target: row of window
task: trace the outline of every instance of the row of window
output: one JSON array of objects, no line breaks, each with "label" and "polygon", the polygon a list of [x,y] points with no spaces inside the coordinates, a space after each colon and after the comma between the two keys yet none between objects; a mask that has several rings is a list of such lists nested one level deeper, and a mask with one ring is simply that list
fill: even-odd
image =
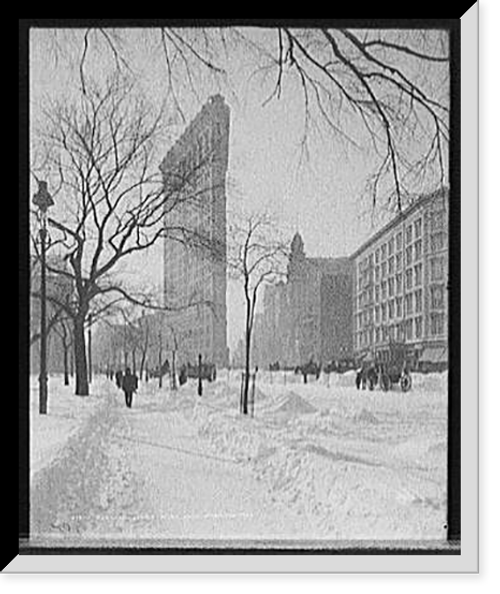
[{"label": "row of window", "polygon": [[[423,292],[421,288],[413,292],[409,293],[402,297],[398,297],[366,309],[356,315],[357,328],[360,329],[367,325],[384,323],[395,318],[407,317],[415,313],[421,313],[423,310]],[[445,287],[442,285],[434,285],[429,288],[429,307],[431,311],[441,311],[445,309]]]},{"label": "row of window", "polygon": [[[403,342],[421,339],[423,336],[423,316],[418,316],[390,325],[368,328],[356,333],[357,348],[365,348],[374,345],[391,341]],[[429,319],[429,337],[439,337],[444,335],[445,331],[445,318],[444,313],[432,313]]]},{"label": "row of window", "polygon": [[[358,296],[358,308],[362,308],[373,303],[373,300],[378,303],[396,295],[402,294],[403,290],[408,291],[421,285],[423,281],[423,265],[420,263],[412,267],[407,269],[404,274],[400,272],[391,277],[386,280],[382,280],[379,284],[365,288]],[[430,282],[438,282],[444,280],[446,272],[446,260],[442,257],[435,257],[430,260]]]},{"label": "row of window", "polygon": [[[396,258],[403,249],[403,232],[405,237],[406,255],[407,262],[410,263],[420,258],[422,253],[422,217],[419,217],[412,223],[407,224],[404,230],[398,232],[361,261],[358,268],[360,278],[367,269],[373,268],[374,263],[377,265],[391,258],[396,252]],[[446,225],[446,211],[443,209],[429,211],[428,215],[431,237],[430,248],[433,253],[445,247],[446,235],[444,230]]]}]

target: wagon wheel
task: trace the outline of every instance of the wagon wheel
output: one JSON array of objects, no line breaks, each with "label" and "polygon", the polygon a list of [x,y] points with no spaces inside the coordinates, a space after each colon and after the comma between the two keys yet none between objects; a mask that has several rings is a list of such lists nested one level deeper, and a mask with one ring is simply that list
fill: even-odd
[{"label": "wagon wheel", "polygon": [[383,373],[380,378],[380,384],[383,391],[388,391],[391,387],[391,380],[388,374]]},{"label": "wagon wheel", "polygon": [[410,390],[412,385],[411,378],[409,374],[405,373],[406,374],[403,374],[400,380],[400,382],[401,388],[403,392],[406,392]]}]

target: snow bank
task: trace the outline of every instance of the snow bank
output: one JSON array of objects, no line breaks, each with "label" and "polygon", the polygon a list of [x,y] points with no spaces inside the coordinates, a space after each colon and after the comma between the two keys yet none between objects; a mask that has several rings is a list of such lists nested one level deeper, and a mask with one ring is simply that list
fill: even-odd
[{"label": "snow bank", "polygon": [[354,379],[347,374],[332,377],[329,385],[321,379],[317,382],[282,384],[261,381],[258,385],[254,418],[238,415],[238,386],[214,388],[212,395],[218,406],[213,408],[209,399],[198,402],[193,414],[193,420],[213,451],[245,464],[267,488],[270,498],[278,501],[308,520],[314,535],[343,539],[438,539],[446,537],[446,446],[447,412],[446,375],[416,377],[416,389],[409,392],[359,391],[348,382]]},{"label": "snow bank", "polygon": [[64,386],[62,375],[50,377],[48,385],[48,406],[46,415],[39,415],[39,405],[38,378],[33,375],[30,379],[30,481],[33,481],[40,471],[53,464],[64,454],[66,444],[82,430],[88,420],[97,410],[103,399],[93,394],[103,393],[103,382],[97,378],[91,385],[91,395],[84,397],[74,396],[74,385]]}]

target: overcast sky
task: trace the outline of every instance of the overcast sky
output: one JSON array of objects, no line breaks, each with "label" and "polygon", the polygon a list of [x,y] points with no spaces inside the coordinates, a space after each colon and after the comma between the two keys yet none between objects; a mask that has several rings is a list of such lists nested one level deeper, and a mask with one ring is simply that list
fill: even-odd
[{"label": "overcast sky", "polygon": [[[231,110],[227,207],[229,216],[242,210],[268,211],[275,218],[281,230],[290,237],[298,230],[302,235],[307,255],[333,257],[350,255],[372,232],[378,223],[371,220],[369,203],[362,198],[367,176],[373,163],[370,147],[351,148],[330,133],[321,121],[313,122],[318,127],[310,130],[308,138],[308,159],[300,149],[304,130],[304,112],[300,88],[290,81],[285,84],[281,98],[262,105],[275,81],[252,77],[248,49],[230,54],[228,73],[222,93]],[[65,37],[58,34],[55,44],[43,31],[33,31],[31,37],[30,69],[31,119],[36,123],[39,109],[45,97],[68,93],[74,83],[77,63],[71,68],[63,58]],[[128,43],[128,56],[140,73],[142,87],[155,102],[163,100],[166,94],[164,62],[159,45],[144,42],[141,32],[123,31],[122,36]],[[138,262],[129,262],[127,276],[136,281],[157,283],[161,287],[161,245]],[[228,290],[228,343],[232,348],[243,333],[243,301],[241,288],[230,283]],[[186,121],[190,121],[210,95],[221,90],[211,79],[196,89],[197,97],[187,88],[178,90]],[[87,71],[94,74],[106,69],[106,60],[99,51],[89,52]],[[172,130],[171,142],[180,135],[186,124],[180,122]]]}]

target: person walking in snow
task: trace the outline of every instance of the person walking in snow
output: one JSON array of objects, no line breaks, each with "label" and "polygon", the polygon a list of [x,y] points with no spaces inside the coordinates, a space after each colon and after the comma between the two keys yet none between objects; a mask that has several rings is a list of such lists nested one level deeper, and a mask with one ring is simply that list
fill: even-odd
[{"label": "person walking in snow", "polygon": [[118,370],[115,375],[115,379],[117,387],[120,388],[122,387],[121,382],[122,384],[123,374],[121,370]]},{"label": "person walking in snow", "polygon": [[138,386],[138,379],[136,375],[131,373],[131,369],[127,367],[124,375],[121,382],[121,386],[124,392],[125,396],[125,402],[127,407],[131,409],[132,403],[133,393],[137,390]]}]

